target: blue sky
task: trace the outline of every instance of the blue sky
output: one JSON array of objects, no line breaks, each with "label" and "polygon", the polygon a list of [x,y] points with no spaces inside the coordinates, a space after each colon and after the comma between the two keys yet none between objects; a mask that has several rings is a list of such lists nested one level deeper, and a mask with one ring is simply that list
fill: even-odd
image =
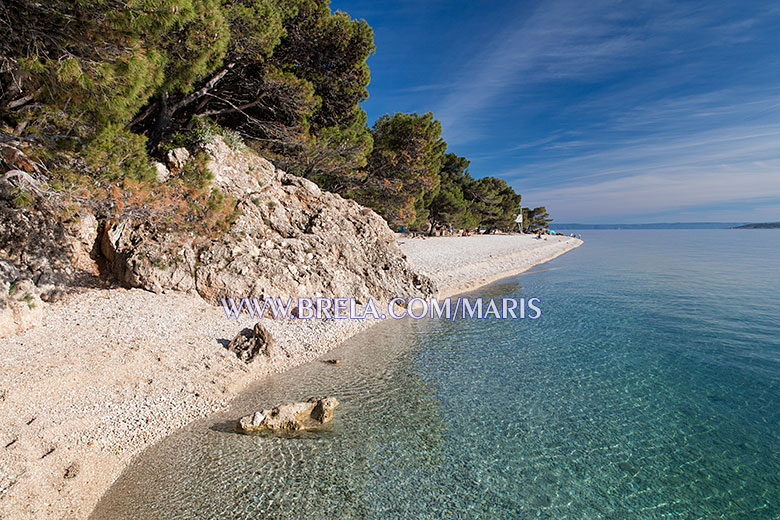
[{"label": "blue sky", "polygon": [[368,21],[375,31],[376,54],[369,59],[371,70],[370,98],[363,104],[371,123],[384,113],[432,111],[442,123],[449,150],[470,159],[472,176],[502,176],[523,195],[523,206],[546,205],[556,221],[590,223],[680,221],[780,221],[780,3],[736,0],[726,2],[555,0],[537,2],[434,0],[377,2],[334,0],[331,7]]}]

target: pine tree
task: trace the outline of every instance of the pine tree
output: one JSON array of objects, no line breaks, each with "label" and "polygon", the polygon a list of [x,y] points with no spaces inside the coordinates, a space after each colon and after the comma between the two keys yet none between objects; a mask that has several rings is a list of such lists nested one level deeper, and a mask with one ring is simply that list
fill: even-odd
[{"label": "pine tree", "polygon": [[446,144],[441,137],[441,125],[430,112],[423,115],[398,113],[379,117],[372,130],[374,146],[367,163],[365,180],[354,188],[350,193],[355,199],[379,212],[392,226],[419,224],[425,217],[424,196],[436,189]]}]

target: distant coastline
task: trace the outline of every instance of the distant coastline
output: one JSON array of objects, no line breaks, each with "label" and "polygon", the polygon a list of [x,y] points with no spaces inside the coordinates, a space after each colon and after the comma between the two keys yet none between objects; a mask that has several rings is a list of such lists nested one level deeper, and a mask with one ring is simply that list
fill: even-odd
[{"label": "distant coastline", "polygon": [[569,223],[552,223],[551,227],[557,230],[572,230],[576,229],[585,230],[617,230],[621,229],[625,230],[666,229],[728,229],[743,228],[746,226],[764,226],[761,224],[754,224],[743,222],[678,222],[674,223],[656,223],[634,224],[591,224]]},{"label": "distant coastline", "polygon": [[772,223],[759,223],[747,224],[739,226],[734,227],[733,229],[780,229],[780,222],[776,222]]}]

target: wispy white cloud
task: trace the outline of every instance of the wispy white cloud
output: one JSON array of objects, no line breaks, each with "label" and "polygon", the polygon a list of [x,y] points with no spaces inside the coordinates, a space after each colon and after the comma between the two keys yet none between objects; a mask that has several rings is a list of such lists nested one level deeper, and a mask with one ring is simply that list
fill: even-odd
[{"label": "wispy white cloud", "polygon": [[[560,80],[589,81],[615,72],[621,68],[635,66],[636,57],[650,49],[661,47],[671,34],[706,25],[707,21],[701,14],[687,12],[686,8],[663,2],[579,2],[568,0],[542,2],[533,13],[510,21],[507,28],[500,30],[493,40],[485,44],[481,52],[466,63],[460,75],[458,86],[444,96],[435,112],[445,126],[447,142],[458,143],[476,136],[475,122],[486,108],[508,102],[519,92],[541,82]],[[721,28],[713,27],[713,31],[735,34],[736,27]]]},{"label": "wispy white cloud", "polygon": [[[457,86],[447,87],[435,112],[442,122],[446,140],[456,148],[488,135],[501,143],[495,153],[483,152],[472,165],[478,168],[481,157],[497,162],[496,154],[517,158],[518,168],[477,173],[503,176],[523,194],[525,205],[546,205],[558,220],[600,221],[660,214],[700,214],[718,206],[743,204],[743,220],[760,219],[780,205],[780,88],[771,83],[751,84],[729,76],[727,65],[741,66],[739,53],[722,60],[721,53],[750,41],[770,5],[741,10],[711,2],[632,1],[593,1],[556,0],[540,2],[535,10],[518,15],[485,44],[478,56],[465,61]],[[536,109],[548,127],[545,133],[524,132],[515,144],[491,134],[497,113]],[[576,96],[546,95],[546,88],[582,89]],[[713,57],[711,62],[701,64],[697,57],[704,55]],[[518,109],[519,96],[530,98]],[[620,81],[637,72],[635,81]],[[643,65],[649,59],[656,68]]]},{"label": "wispy white cloud", "polygon": [[[698,207],[742,203],[744,220],[751,220],[749,212],[754,211],[753,220],[766,212],[767,203],[780,202],[780,123],[735,126],[702,131],[686,136],[670,131],[625,143],[606,150],[526,166],[520,171],[504,173],[523,194],[526,205],[545,204],[561,220],[600,220],[676,211],[681,212]],[[541,179],[555,176],[553,172],[570,172],[565,176],[557,176],[544,184]],[[532,176],[527,173],[536,170]]]},{"label": "wispy white cloud", "polygon": [[[684,213],[688,210],[716,205],[744,204],[740,220],[754,220],[757,212],[765,210],[760,203],[776,203],[780,198],[780,159],[769,164],[754,164],[725,165],[718,169],[669,170],[657,171],[581,185],[551,189],[530,190],[525,193],[524,199],[528,205],[544,204],[556,216],[558,221],[584,221],[589,222],[629,220],[644,216],[665,213]],[[780,214],[767,215],[767,218],[777,220]]]},{"label": "wispy white cloud", "polygon": [[396,93],[416,93],[423,92],[436,91],[436,92],[449,90],[457,87],[457,83],[452,82],[450,83],[433,83],[417,85],[412,86],[403,88],[395,89]]}]

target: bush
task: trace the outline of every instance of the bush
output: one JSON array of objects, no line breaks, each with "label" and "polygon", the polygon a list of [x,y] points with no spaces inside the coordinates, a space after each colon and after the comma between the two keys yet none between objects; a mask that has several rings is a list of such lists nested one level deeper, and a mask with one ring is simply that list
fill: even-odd
[{"label": "bush", "polygon": [[94,137],[84,149],[84,160],[91,173],[97,180],[106,181],[121,181],[128,179],[135,181],[152,181],[156,176],[146,153],[146,138],[114,125],[108,125]]}]

